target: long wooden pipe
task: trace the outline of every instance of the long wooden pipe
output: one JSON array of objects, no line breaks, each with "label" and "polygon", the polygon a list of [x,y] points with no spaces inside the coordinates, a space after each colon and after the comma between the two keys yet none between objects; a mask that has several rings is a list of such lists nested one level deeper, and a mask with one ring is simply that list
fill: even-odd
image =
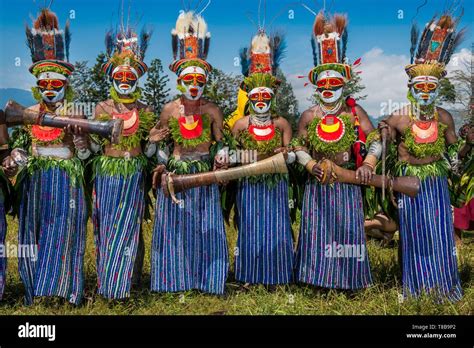
[{"label": "long wooden pipe", "polygon": [[263,160],[249,164],[225,170],[219,170],[210,172],[181,175],[177,175],[170,173],[162,174],[161,181],[162,190],[166,196],[172,196],[174,199],[174,194],[192,188],[209,185],[217,183],[230,181],[245,177],[265,174],[284,173],[288,173],[284,154],[280,153],[278,154]]},{"label": "long wooden pipe", "polygon": [[48,113],[41,115],[37,112],[28,109],[19,104],[11,100],[6,104],[5,110],[0,112],[4,113],[7,126],[10,127],[27,124],[47,126],[57,128],[63,128],[69,125],[75,126],[76,125],[82,128],[84,132],[98,135],[110,140],[112,144],[118,144],[122,135],[123,125],[123,119],[116,119],[108,121],[98,121],[81,118],[56,116],[58,115]]},{"label": "long wooden pipe", "polygon": [[[419,178],[412,176],[393,177],[378,175],[373,175],[368,185],[380,188],[385,187],[385,189],[396,191],[407,195],[411,197],[416,197],[420,188],[420,182]],[[318,163],[318,164],[325,174],[322,180],[323,183],[328,183],[334,181],[344,183],[361,185],[360,179],[356,179],[356,172],[351,170],[345,169],[337,165],[328,159],[324,159]]]}]

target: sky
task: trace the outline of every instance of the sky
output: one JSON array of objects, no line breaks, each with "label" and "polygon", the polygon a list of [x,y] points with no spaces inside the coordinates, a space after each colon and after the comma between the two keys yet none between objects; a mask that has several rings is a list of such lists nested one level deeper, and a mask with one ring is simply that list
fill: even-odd
[{"label": "sky", "polygon": [[[330,12],[346,12],[349,20],[348,30],[349,36],[347,55],[351,62],[362,57],[361,74],[362,82],[366,87],[363,93],[368,95],[366,100],[360,102],[370,115],[377,117],[384,112],[383,107],[406,101],[406,75],[403,67],[409,63],[410,33],[411,23],[415,20],[421,28],[435,14],[440,14],[454,0],[330,0],[322,1],[307,0],[303,2],[316,13],[324,7]],[[314,91],[312,86],[304,87],[306,80],[297,77],[307,74],[312,67],[312,57],[310,41],[314,15],[296,1],[284,0],[266,0],[266,10],[261,10],[260,23],[264,21],[267,32],[279,31],[285,34],[287,42],[287,52],[281,68],[293,86],[301,112],[311,105],[308,99]],[[208,24],[212,37],[208,61],[214,66],[228,73],[239,74],[241,69],[235,62],[240,48],[249,44],[256,27],[249,18],[258,23],[259,0],[213,0],[203,14]],[[72,38],[70,52],[70,61],[87,61],[92,65],[98,53],[104,50],[104,39],[106,31],[119,23],[121,0],[54,0],[51,8],[58,16],[61,29],[68,18],[71,24]],[[51,0],[0,0],[0,88],[12,88],[29,89],[36,80],[27,72],[31,61],[25,41],[25,24],[31,24],[39,9]],[[166,67],[172,61],[171,32],[183,4],[195,8],[200,0],[131,0],[129,23],[134,25],[139,31],[145,25],[154,31],[145,60],[147,64],[152,58],[160,58]],[[460,26],[468,26],[468,33],[465,40],[451,61],[448,71],[458,69],[471,59],[473,6],[471,0],[455,0],[465,9]],[[124,10],[128,14],[129,0],[124,0]],[[174,74],[166,70],[171,80],[175,80]],[[209,0],[201,0],[204,5]]]}]

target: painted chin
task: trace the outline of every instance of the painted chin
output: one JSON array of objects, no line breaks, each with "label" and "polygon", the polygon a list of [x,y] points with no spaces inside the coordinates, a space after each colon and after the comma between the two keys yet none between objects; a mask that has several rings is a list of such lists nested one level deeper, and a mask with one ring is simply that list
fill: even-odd
[{"label": "painted chin", "polygon": [[191,88],[189,91],[190,96],[193,98],[193,99],[198,97],[199,91],[199,90],[195,88]]}]

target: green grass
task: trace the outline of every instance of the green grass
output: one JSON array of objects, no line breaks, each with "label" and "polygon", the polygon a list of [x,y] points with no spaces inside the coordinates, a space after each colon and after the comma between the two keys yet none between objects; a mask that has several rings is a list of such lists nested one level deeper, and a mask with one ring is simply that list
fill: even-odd
[{"label": "green grass", "polygon": [[[88,226],[87,245],[85,260],[85,274],[86,278],[85,297],[82,305],[76,307],[58,299],[37,299],[34,305],[28,307],[23,304],[23,288],[17,269],[17,260],[12,258],[8,259],[8,271],[5,295],[0,305],[0,315],[14,314],[19,315],[63,315],[68,314],[97,315],[101,314],[114,315],[177,314],[244,314],[252,315],[273,314],[369,314],[409,315],[414,314],[473,314],[474,300],[474,279],[473,275],[474,253],[474,235],[465,232],[463,245],[459,250],[459,258],[464,298],[458,303],[437,304],[429,298],[399,302],[399,295],[401,291],[396,241],[391,247],[382,247],[378,241],[369,239],[368,248],[374,284],[370,288],[356,292],[339,291],[315,288],[311,286],[299,285],[280,286],[270,292],[264,286],[253,286],[246,290],[233,280],[233,274],[229,274],[225,295],[221,296],[208,295],[195,291],[173,294],[159,294],[150,292],[150,252],[152,223],[147,223],[144,227],[144,233],[146,252],[141,286],[133,291],[130,299],[121,301],[111,301],[103,299],[95,293],[96,287],[95,252],[91,225]],[[9,225],[7,239],[9,243],[17,243],[17,222],[8,217]],[[232,257],[236,241],[236,231],[228,227],[229,252]]]}]

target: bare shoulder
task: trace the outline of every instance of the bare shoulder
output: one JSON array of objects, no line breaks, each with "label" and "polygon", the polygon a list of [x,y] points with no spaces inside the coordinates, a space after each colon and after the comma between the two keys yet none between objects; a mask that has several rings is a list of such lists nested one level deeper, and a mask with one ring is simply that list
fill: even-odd
[{"label": "bare shoulder", "polygon": [[145,103],[139,100],[137,103],[138,109],[142,109],[146,112],[154,112],[154,108],[150,105],[148,105]]},{"label": "bare shoulder", "polygon": [[178,102],[175,100],[169,102],[164,105],[163,105],[161,113],[164,115],[171,113],[178,107]]},{"label": "bare shoulder", "polygon": [[236,121],[236,122],[233,127],[233,131],[239,131],[247,128],[248,126],[249,121],[249,117],[247,116],[245,116]]},{"label": "bare shoulder", "polygon": [[278,116],[273,120],[274,122],[274,124],[282,128],[286,128],[291,126],[287,119],[283,117],[279,116]]},{"label": "bare shoulder", "polygon": [[308,109],[303,112],[300,118],[300,123],[308,123],[317,116],[317,106],[314,106]]},{"label": "bare shoulder", "polygon": [[364,116],[368,116],[367,112],[366,111],[360,104],[357,104],[356,103],[355,108],[357,115]]},{"label": "bare shoulder", "polygon": [[438,117],[439,115],[439,120],[443,123],[447,124],[452,123],[454,122],[453,118],[450,112],[443,108],[439,107],[437,107]]},{"label": "bare shoulder", "polygon": [[106,113],[110,111],[113,107],[114,109],[114,103],[112,99],[109,99],[98,103],[96,106],[96,114]]},{"label": "bare shoulder", "polygon": [[201,102],[202,107],[204,107],[208,112],[217,113],[215,112],[220,112],[220,108],[214,103],[204,98],[202,98],[202,104]]}]

